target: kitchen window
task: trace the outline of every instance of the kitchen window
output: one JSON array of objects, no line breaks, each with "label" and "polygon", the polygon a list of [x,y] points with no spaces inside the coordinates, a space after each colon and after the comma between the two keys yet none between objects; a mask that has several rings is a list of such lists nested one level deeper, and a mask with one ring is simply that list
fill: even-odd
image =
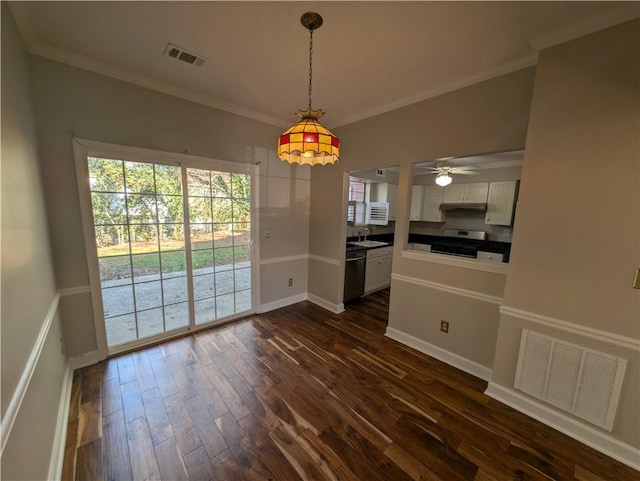
[{"label": "kitchen window", "polygon": [[361,202],[365,202],[366,183],[358,181],[351,180],[349,183],[349,201]]}]

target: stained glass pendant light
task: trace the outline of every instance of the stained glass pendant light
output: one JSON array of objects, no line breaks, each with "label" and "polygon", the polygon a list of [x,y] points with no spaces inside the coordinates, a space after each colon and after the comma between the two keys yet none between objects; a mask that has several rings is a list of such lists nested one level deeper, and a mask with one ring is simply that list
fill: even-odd
[{"label": "stained glass pendant light", "polygon": [[303,165],[319,165],[332,164],[339,160],[339,140],[333,133],[317,121],[325,113],[321,110],[313,110],[311,101],[312,87],[312,63],[313,41],[313,31],[321,27],[323,20],[321,16],[313,11],[303,14],[300,20],[303,26],[310,31],[309,48],[309,73],[308,106],[307,110],[299,110],[297,114],[301,120],[281,135],[278,141],[278,155],[281,160],[290,163],[297,163]]}]

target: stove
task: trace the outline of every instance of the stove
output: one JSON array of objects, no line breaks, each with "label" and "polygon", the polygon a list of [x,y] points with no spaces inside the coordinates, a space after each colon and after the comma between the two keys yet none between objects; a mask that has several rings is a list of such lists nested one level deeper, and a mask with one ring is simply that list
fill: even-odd
[{"label": "stove", "polygon": [[475,258],[477,257],[478,248],[485,242],[487,234],[482,231],[475,231],[448,229],[444,229],[442,239],[431,243],[431,252],[464,257]]}]

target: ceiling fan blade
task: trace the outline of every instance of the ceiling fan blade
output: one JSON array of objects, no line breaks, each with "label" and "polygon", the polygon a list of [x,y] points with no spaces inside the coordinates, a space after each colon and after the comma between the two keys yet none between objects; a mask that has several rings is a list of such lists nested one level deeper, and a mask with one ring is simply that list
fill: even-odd
[{"label": "ceiling fan blade", "polygon": [[473,165],[467,165],[465,166],[457,166],[453,167],[453,169],[460,170],[477,170],[478,168],[477,166]]},{"label": "ceiling fan blade", "polygon": [[480,173],[472,170],[455,170],[450,172],[452,173],[450,174],[459,175],[477,175]]}]

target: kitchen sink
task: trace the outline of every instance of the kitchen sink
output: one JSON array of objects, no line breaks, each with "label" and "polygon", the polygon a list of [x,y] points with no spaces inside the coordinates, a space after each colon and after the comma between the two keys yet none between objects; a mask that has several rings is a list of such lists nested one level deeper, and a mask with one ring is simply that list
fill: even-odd
[{"label": "kitchen sink", "polygon": [[356,246],[368,248],[371,247],[380,247],[389,245],[389,243],[385,242],[369,240],[365,240],[363,241],[355,241],[349,242],[350,245],[354,245]]}]

